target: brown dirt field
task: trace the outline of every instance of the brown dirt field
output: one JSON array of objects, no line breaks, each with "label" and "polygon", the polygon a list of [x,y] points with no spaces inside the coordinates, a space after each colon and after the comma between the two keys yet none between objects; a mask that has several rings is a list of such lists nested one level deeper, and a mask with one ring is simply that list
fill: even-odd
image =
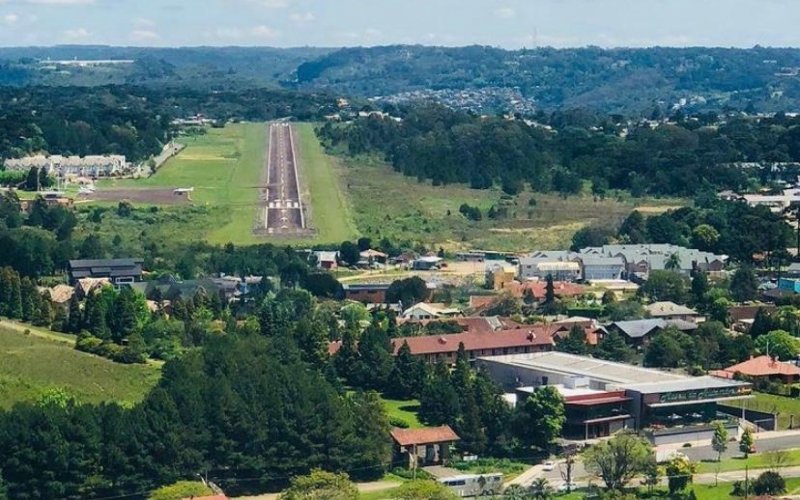
[{"label": "brown dirt field", "polygon": [[87,196],[80,198],[95,201],[121,201],[125,200],[134,203],[165,205],[186,204],[191,202],[189,194],[175,195],[172,188],[148,188],[146,189],[107,189],[99,190]]}]

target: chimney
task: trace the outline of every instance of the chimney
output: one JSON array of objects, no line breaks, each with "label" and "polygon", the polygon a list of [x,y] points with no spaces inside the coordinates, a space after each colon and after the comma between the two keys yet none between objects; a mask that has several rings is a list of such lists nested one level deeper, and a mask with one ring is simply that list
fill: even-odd
[{"label": "chimney", "polygon": [[445,344],[447,343],[447,339],[443,336],[441,338],[440,336],[438,340],[440,344]]}]

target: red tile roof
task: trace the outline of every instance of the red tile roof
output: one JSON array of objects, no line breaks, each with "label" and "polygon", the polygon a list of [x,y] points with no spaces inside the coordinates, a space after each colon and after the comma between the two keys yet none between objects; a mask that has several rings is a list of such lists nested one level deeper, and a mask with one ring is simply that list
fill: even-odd
[{"label": "red tile roof", "polygon": [[735,373],[740,373],[746,376],[756,377],[777,375],[784,376],[800,376],[800,367],[789,363],[782,362],[766,355],[762,355],[740,363],[712,373],[713,375],[725,378],[732,378]]},{"label": "red tile roof", "polygon": [[461,438],[447,425],[438,427],[411,429],[393,428],[390,432],[393,439],[401,446],[417,445],[457,441]]},{"label": "red tile roof", "polygon": [[[509,291],[514,296],[518,298],[523,297],[526,289],[531,291],[536,299],[541,300],[545,298],[546,292],[546,281],[527,281],[525,282],[512,282],[507,284],[503,289]],[[554,292],[557,297],[570,297],[582,295],[587,290],[585,286],[567,282],[556,281],[554,284]]]},{"label": "red tile roof", "polygon": [[[407,342],[413,355],[453,353],[457,351],[460,343],[463,343],[466,351],[474,351],[531,346],[550,346],[554,345],[553,335],[556,330],[552,327],[545,327],[541,325],[530,325],[520,328],[505,329],[487,333],[477,333],[467,332],[455,334],[450,334],[408,337],[403,337],[392,339],[395,355],[405,341]],[[341,346],[341,341],[329,343],[329,354],[335,354]]]}]

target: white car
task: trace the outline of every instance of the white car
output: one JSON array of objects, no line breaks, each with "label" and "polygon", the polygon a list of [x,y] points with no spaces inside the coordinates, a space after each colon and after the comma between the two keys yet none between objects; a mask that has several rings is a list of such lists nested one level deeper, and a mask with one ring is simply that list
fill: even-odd
[{"label": "white car", "polygon": [[555,467],[555,465],[553,461],[548,461],[544,462],[542,470],[545,471],[553,471]]},{"label": "white car", "polygon": [[578,485],[574,482],[569,484],[568,483],[564,483],[559,486],[558,489],[559,492],[574,491],[578,489]]}]

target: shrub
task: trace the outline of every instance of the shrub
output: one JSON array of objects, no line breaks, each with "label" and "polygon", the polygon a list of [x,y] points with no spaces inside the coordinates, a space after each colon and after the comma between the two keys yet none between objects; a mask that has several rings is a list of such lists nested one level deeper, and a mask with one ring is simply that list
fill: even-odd
[{"label": "shrub", "polygon": [[758,476],[758,477],[753,483],[753,492],[758,495],[777,495],[786,492],[786,484],[784,479],[778,472],[772,471],[767,471]]},{"label": "shrub", "polygon": [[409,428],[409,424],[404,420],[396,417],[390,417],[389,420],[389,425],[393,427],[402,428]]}]

